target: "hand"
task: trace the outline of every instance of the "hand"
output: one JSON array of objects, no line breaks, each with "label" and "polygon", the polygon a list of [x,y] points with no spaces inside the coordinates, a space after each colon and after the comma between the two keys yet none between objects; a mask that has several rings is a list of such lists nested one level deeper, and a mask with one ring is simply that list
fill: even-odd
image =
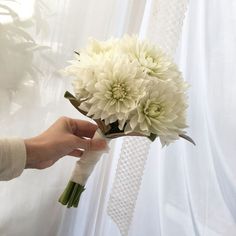
[{"label": "hand", "polygon": [[96,151],[106,148],[106,141],[102,139],[92,139],[97,129],[97,126],[91,123],[86,121],[73,119],[65,117],[61,117],[63,118],[58,119],[55,123],[44,132],[38,136],[28,139],[24,140],[25,142],[27,156],[26,167],[24,168],[32,168],[43,169],[49,167],[54,164],[57,160],[66,155],[77,157],[82,156],[84,150],[88,151],[92,150]]}]

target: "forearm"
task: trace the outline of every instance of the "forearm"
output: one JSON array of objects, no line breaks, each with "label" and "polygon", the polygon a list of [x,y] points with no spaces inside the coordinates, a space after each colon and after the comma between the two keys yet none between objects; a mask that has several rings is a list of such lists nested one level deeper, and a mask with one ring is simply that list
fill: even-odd
[{"label": "forearm", "polygon": [[5,139],[0,139],[0,181],[3,181],[10,180],[19,176],[23,171],[25,167],[26,163],[26,150],[25,146],[24,141],[23,139],[15,138],[3,138]]}]

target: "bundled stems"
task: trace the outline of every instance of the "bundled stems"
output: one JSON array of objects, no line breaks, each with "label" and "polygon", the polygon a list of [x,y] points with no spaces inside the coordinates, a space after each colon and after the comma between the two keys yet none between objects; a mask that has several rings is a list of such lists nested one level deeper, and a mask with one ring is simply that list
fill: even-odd
[{"label": "bundled stems", "polygon": [[70,180],[66,187],[64,191],[60,197],[59,200],[60,203],[64,205],[67,205],[67,208],[76,207],[77,207],[80,199],[80,197],[82,193],[85,189],[84,186],[81,185]]}]

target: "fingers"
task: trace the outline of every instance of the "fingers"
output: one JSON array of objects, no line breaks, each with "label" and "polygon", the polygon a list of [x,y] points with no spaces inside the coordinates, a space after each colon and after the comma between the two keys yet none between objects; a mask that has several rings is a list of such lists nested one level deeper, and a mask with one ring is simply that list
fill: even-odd
[{"label": "fingers", "polygon": [[80,157],[83,155],[83,151],[78,149],[76,149],[74,150],[68,154],[69,156]]},{"label": "fingers", "polygon": [[75,144],[76,147],[74,147],[75,149],[78,148],[88,151],[97,151],[105,149],[107,145],[106,141],[103,139],[83,139],[78,137]]},{"label": "fingers", "polygon": [[90,122],[82,120],[72,119],[70,119],[71,129],[72,127],[73,132],[76,136],[81,137],[93,138],[94,135],[98,127],[94,124]]}]

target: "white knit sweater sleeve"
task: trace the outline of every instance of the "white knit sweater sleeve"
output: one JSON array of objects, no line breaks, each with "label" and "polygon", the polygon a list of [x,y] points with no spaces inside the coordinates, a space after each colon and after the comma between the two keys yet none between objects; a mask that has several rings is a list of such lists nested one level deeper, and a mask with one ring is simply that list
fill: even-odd
[{"label": "white knit sweater sleeve", "polygon": [[1,138],[0,141],[0,181],[3,181],[10,180],[21,175],[25,167],[26,161],[26,150],[25,145],[23,140],[18,138]]}]

